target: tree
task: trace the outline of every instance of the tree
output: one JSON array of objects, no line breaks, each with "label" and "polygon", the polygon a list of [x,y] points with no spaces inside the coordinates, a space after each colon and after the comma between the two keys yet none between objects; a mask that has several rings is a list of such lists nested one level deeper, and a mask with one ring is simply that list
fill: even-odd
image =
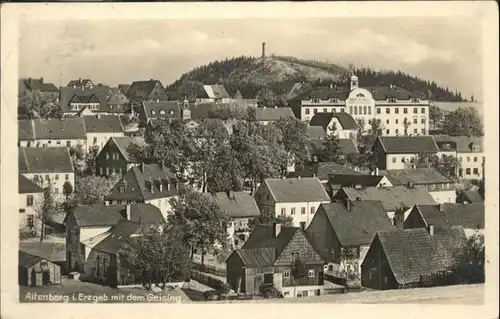
[{"label": "tree", "polygon": [[183,234],[183,241],[186,247],[190,247],[192,257],[196,249],[201,250],[201,263],[204,264],[204,257],[207,251],[217,243],[225,245],[227,236],[226,230],[224,226],[227,220],[227,216],[223,213],[215,202],[210,197],[205,194],[194,191],[190,189],[181,189],[179,196],[170,200],[172,212],[168,217],[168,223],[173,227],[177,227]]},{"label": "tree", "polygon": [[227,144],[217,149],[213,164],[211,166],[208,172],[207,183],[207,188],[210,193],[237,191],[243,190],[239,182],[241,171],[241,167],[232,150]]},{"label": "tree", "polygon": [[85,170],[87,174],[91,175],[95,175],[96,173],[96,160],[99,153],[99,147],[96,145],[93,146],[92,145],[86,154],[84,159],[85,165]]},{"label": "tree", "polygon": [[274,107],[276,103],[277,98],[275,94],[271,89],[267,88],[263,88],[257,93],[256,97],[258,106],[261,107]]},{"label": "tree", "polygon": [[85,153],[83,149],[82,145],[78,145],[75,147],[70,147],[69,151],[72,161],[73,165],[75,169],[78,174],[82,174],[85,170]]},{"label": "tree", "polygon": [[365,128],[365,122],[362,118],[357,121],[358,127],[358,129],[356,137],[356,142],[357,148],[359,153],[365,153],[366,149],[366,145],[365,136],[367,132]]},{"label": "tree", "polygon": [[120,267],[126,271],[135,274],[141,274],[144,286],[151,288],[151,283],[155,283],[158,287],[161,282],[163,290],[165,289],[166,283],[169,282],[172,276],[182,271],[189,260],[189,252],[188,248],[183,241],[183,234],[180,229],[176,227],[172,227],[166,231],[163,230],[163,225],[154,225],[146,230],[141,232],[131,243],[127,244],[120,254]]},{"label": "tree", "polygon": [[297,282],[298,282],[307,275],[307,269],[305,264],[302,260],[299,253],[294,254],[293,252],[292,254],[293,262],[292,266],[291,273],[294,283],[294,298],[296,295],[296,291]]},{"label": "tree", "polygon": [[103,202],[105,197],[109,195],[109,194],[112,189],[121,178],[118,174],[112,174],[109,178],[97,176],[91,176],[81,177],[77,178],[76,185],[76,192],[75,194],[80,204],[87,205],[91,205]]},{"label": "tree", "polygon": [[[43,189],[43,194],[39,202],[35,205],[35,210],[37,214],[37,217],[40,222],[40,241],[44,240],[46,236],[46,227],[47,223],[51,221],[53,217],[57,210],[57,206],[55,198],[55,193],[52,184],[51,180],[47,180],[47,185]],[[38,181],[38,185],[42,185],[43,181]]]},{"label": "tree", "polygon": [[296,118],[282,117],[269,125],[276,127],[281,133],[281,142],[289,157],[292,158],[297,169],[301,169],[308,158],[307,143],[308,145],[307,134],[307,125],[303,122]]},{"label": "tree", "polygon": [[454,136],[484,136],[483,127],[481,123],[481,119],[476,108],[472,107],[463,108],[459,107],[458,109],[452,112],[447,116],[446,120],[443,125],[442,130],[443,134]]},{"label": "tree", "polygon": [[441,121],[444,115],[444,111],[434,104],[431,104],[429,108],[429,118],[433,125],[434,131],[436,128],[436,124]]},{"label": "tree", "polygon": [[458,252],[456,258],[457,262],[453,270],[457,279],[457,284],[465,284],[484,283],[485,279],[485,254],[484,235],[477,229],[474,234],[467,240],[466,244],[462,250]]},{"label": "tree", "polygon": [[341,277],[345,279],[346,288],[357,287],[361,287],[360,274],[358,253],[356,247],[342,247],[341,250],[341,262],[340,267]]},{"label": "tree", "polygon": [[383,124],[380,119],[373,118],[370,122],[370,128],[369,132],[374,138],[374,139],[379,136],[382,136],[384,127]]},{"label": "tree", "polygon": [[405,117],[403,121],[404,133],[405,136],[408,136],[408,128],[411,126],[411,122]]},{"label": "tree", "polygon": [[336,128],[334,124],[331,128],[331,133],[327,135],[323,143],[321,161],[326,162],[336,162],[341,164],[345,163],[343,155],[339,146],[339,137],[335,134]]},{"label": "tree", "polygon": [[73,192],[73,188],[72,184],[68,181],[64,181],[66,182],[63,185],[63,194],[65,195],[66,201],[67,202],[69,197]]},{"label": "tree", "polygon": [[59,119],[63,117],[62,111],[61,107],[52,100],[46,98],[43,93],[38,90],[28,91],[24,96],[19,97],[19,102],[18,113],[19,117],[30,119],[36,119],[40,118],[45,119]]},{"label": "tree", "polygon": [[440,157],[438,155],[434,155],[429,162],[430,162],[430,166],[434,168],[444,176],[448,177],[452,180],[457,181],[458,179],[458,172],[461,166],[461,164],[458,159],[454,156],[448,156],[444,155]]},{"label": "tree", "polygon": [[292,216],[287,216],[279,215],[277,216],[271,213],[267,212],[262,212],[260,216],[258,218],[254,218],[250,220],[249,221],[248,226],[250,230],[252,230],[258,225],[267,225],[275,223],[278,223],[284,226],[292,226],[293,220]]}]

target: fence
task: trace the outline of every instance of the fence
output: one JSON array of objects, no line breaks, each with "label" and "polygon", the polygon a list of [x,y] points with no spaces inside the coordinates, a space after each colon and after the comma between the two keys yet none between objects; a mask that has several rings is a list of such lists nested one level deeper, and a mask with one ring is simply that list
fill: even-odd
[{"label": "fence", "polygon": [[191,263],[191,269],[199,271],[203,273],[206,273],[214,275],[220,277],[226,278],[226,270],[214,266],[206,265],[202,265],[198,263],[192,262]]},{"label": "fence", "polygon": [[226,281],[226,279],[224,278],[217,278],[206,273],[201,272],[197,270],[191,269],[191,279],[195,280],[203,284],[212,288],[217,289],[221,287]]}]

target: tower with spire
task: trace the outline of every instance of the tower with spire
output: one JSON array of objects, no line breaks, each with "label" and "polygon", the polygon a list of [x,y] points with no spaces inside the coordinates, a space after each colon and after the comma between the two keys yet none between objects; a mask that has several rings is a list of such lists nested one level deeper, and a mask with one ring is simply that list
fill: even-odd
[{"label": "tower with spire", "polygon": [[182,120],[185,121],[190,120],[191,118],[191,112],[189,108],[189,101],[187,98],[187,96],[185,96],[182,107],[182,114],[181,112]]}]

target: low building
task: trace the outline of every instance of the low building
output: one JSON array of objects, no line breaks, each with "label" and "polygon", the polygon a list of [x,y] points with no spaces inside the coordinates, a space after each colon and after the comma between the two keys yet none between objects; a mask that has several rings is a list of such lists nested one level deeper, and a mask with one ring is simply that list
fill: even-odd
[{"label": "low building", "polygon": [[284,107],[280,108],[276,107],[272,108],[273,107],[261,107],[259,108],[255,108],[255,117],[256,121],[262,124],[266,125],[270,123],[274,122],[282,118],[295,118],[293,111],[288,107]]},{"label": "low building", "polygon": [[310,126],[319,126],[323,128],[327,136],[333,134],[340,138],[351,139],[355,140],[358,132],[358,126],[352,116],[347,113],[316,113],[311,119],[309,123]]},{"label": "low building", "polygon": [[248,192],[231,192],[227,193],[223,192],[219,192],[212,195],[215,202],[221,210],[229,219],[226,229],[227,231],[229,240],[232,247],[241,247],[246,240],[250,236],[249,222],[251,219],[260,218],[260,212],[254,198]]},{"label": "low building", "polygon": [[66,119],[51,119],[47,120],[43,119],[27,120],[18,120],[18,129],[19,147],[76,147],[81,146],[84,150],[87,143],[86,131],[84,121],[78,118],[70,118]]},{"label": "low building", "polygon": [[456,192],[453,181],[447,177],[444,176],[435,169],[433,168],[411,168],[409,169],[379,170],[379,174],[387,177],[393,186],[401,186],[414,185],[427,187],[426,188],[437,203],[456,203]]},{"label": "low building", "polygon": [[195,99],[195,103],[228,103],[232,100],[230,96],[223,85],[203,85],[203,89],[197,95]]},{"label": "low building", "polygon": [[111,91],[107,97],[107,102],[109,109],[111,113],[127,113],[129,110],[129,101],[127,97],[125,92],[121,91],[123,90],[119,88],[112,88]]},{"label": "low building", "polygon": [[18,258],[19,271],[18,276],[18,282],[20,286],[29,286],[34,287],[61,284],[61,270],[60,266],[42,257],[32,255],[19,249]]},{"label": "low building", "polygon": [[113,187],[108,196],[105,197],[105,201],[111,204],[123,204],[142,203],[151,204],[160,209],[166,221],[169,213],[171,213],[171,207],[170,200],[174,197],[178,196],[179,192],[179,184],[174,174],[168,169],[157,164],[146,164],[142,163],[138,166],[130,168],[118,183]]},{"label": "low building", "polygon": [[323,184],[327,183],[330,176],[341,175],[361,175],[362,173],[355,171],[355,170],[335,162],[317,162],[308,165],[301,169],[301,170],[290,173],[287,177],[290,178],[295,178],[299,177],[304,178],[310,177],[315,178],[317,177],[320,181]]},{"label": "low building", "polygon": [[269,214],[272,216],[283,216],[292,217],[294,226],[299,226],[305,229],[314,216],[321,203],[330,203],[330,198],[321,184],[319,178],[291,178],[289,179],[265,179],[255,194],[255,198],[258,206],[262,214]]},{"label": "low building", "polygon": [[431,229],[422,228],[377,232],[373,240],[362,264],[361,281],[363,287],[380,290],[447,285],[453,283],[453,277],[450,273],[456,263],[456,256],[466,244],[465,232],[459,227],[439,229],[429,228]]},{"label": "low building", "polygon": [[484,176],[484,170],[485,154],[483,137],[454,136],[452,139],[457,145],[457,158],[460,164],[460,167],[458,173],[459,178],[480,181]]},{"label": "low building", "polygon": [[465,204],[472,203],[484,203],[484,198],[480,193],[479,191],[473,190],[462,190],[457,192],[457,198],[456,202],[459,203]]},{"label": "low building", "polygon": [[96,146],[100,151],[111,137],[124,137],[124,132],[123,127],[119,117],[114,115],[108,116],[102,116],[99,115],[95,116],[83,116],[86,132],[87,139],[86,144],[88,149]]},{"label": "low building", "polygon": [[132,167],[139,165],[139,161],[135,157],[133,153],[133,149],[144,147],[146,144],[143,137],[132,137],[125,136],[121,137],[111,137],[101,149],[96,159],[96,174],[100,176],[111,176],[113,173],[121,175],[125,174]]},{"label": "low building", "polygon": [[412,168],[416,166],[420,158],[432,156],[438,153],[439,149],[434,140],[431,136],[379,136],[374,143],[372,148],[375,158],[375,165],[380,169],[388,170]]},{"label": "low building", "polygon": [[52,183],[53,190],[56,195],[56,200],[64,200],[63,190],[63,186],[67,181],[75,188],[75,172],[68,148],[63,147],[45,148],[26,148],[20,147],[18,156],[19,173],[36,184],[42,187],[46,187],[48,182]]},{"label": "low building", "polygon": [[[302,229],[294,227],[286,227],[279,224],[271,225],[257,225],[241,249],[235,249],[226,261],[227,275],[227,281],[237,293],[252,295],[257,295],[261,286],[265,284],[272,285],[286,297],[304,297],[322,295],[324,291],[323,261],[310,243]],[[301,269],[296,271],[293,269]]]},{"label": "low building", "polygon": [[37,205],[39,205],[40,201],[43,197],[43,189],[38,185],[31,180],[22,175],[19,175],[18,183],[19,209],[19,229],[21,230],[28,231],[33,233],[37,233],[39,229],[39,221],[37,209]]},{"label": "low building", "polygon": [[358,201],[354,202],[347,200],[347,201],[324,204],[321,205],[306,231],[307,236],[324,261],[328,264],[328,274],[341,279],[346,279],[346,273],[351,270],[356,272],[359,279],[361,270],[360,266],[374,236],[377,231],[386,231],[394,229],[391,221],[386,214],[385,210],[380,201]]}]

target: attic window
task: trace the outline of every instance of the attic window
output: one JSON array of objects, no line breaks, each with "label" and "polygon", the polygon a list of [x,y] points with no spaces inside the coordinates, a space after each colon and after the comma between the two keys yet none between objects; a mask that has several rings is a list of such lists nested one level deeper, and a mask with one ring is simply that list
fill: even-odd
[{"label": "attic window", "polygon": [[173,115],[174,113],[173,109],[172,111],[171,109],[169,112],[170,115]]},{"label": "attic window", "polygon": [[418,98],[412,98],[411,101],[413,103],[417,103],[421,100]]},{"label": "attic window", "polygon": [[396,103],[397,101],[397,99],[395,98],[390,98],[387,100],[391,103]]},{"label": "attic window", "polygon": [[125,186],[120,186],[120,191],[119,189],[120,193],[125,193]]},{"label": "attic window", "polygon": [[365,95],[361,93],[360,93],[355,96],[357,97],[365,97]]},{"label": "attic window", "polygon": [[444,149],[450,149],[450,144],[445,144],[443,145]]},{"label": "attic window", "polygon": [[160,114],[163,115],[165,114],[165,111],[164,110],[160,110]]},{"label": "attic window", "polygon": [[155,115],[156,113],[153,109],[151,112],[152,115]]},{"label": "attic window", "polygon": [[320,101],[320,99],[318,98],[313,98],[312,101],[314,103],[319,103]]}]

